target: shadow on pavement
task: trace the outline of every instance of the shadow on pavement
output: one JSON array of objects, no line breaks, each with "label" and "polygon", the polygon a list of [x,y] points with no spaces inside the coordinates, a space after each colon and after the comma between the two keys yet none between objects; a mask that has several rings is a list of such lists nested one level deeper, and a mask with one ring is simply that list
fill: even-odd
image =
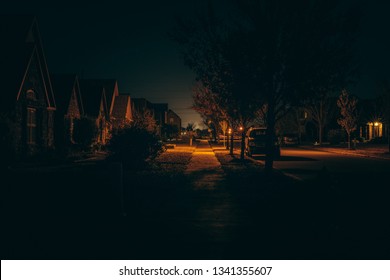
[{"label": "shadow on pavement", "polygon": [[[288,156],[283,156],[283,155],[279,157],[274,159],[274,161],[316,161],[318,160],[306,157]],[[253,155],[252,158],[256,160],[264,160],[266,159],[265,155]]]}]

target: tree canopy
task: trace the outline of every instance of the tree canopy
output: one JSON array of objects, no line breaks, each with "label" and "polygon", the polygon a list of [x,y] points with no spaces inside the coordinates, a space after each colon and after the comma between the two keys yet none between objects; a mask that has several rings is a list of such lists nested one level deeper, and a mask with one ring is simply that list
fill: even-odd
[{"label": "tree canopy", "polygon": [[267,126],[267,138],[266,171],[272,171],[273,155],[272,151],[276,121],[295,105],[299,105],[309,97],[323,92],[336,91],[346,86],[356,74],[353,46],[358,28],[359,14],[352,4],[346,10],[343,1],[303,0],[290,1],[286,0],[234,0],[235,7],[228,18],[219,15],[211,3],[205,12],[192,19],[179,19],[173,37],[181,46],[182,55],[186,65],[194,71],[197,80],[213,94],[217,95],[218,106],[222,108],[230,119],[238,121],[244,126],[256,117],[262,108]]}]

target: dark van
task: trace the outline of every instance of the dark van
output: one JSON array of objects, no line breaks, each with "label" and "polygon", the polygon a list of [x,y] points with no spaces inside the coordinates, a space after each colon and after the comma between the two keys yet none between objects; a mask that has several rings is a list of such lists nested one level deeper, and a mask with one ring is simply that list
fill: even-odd
[{"label": "dark van", "polygon": [[[246,155],[251,156],[255,154],[265,154],[266,152],[266,128],[249,128],[246,134],[245,141],[245,151]],[[280,155],[280,146],[277,139],[275,138],[274,144],[273,151],[275,157],[279,157]]]}]

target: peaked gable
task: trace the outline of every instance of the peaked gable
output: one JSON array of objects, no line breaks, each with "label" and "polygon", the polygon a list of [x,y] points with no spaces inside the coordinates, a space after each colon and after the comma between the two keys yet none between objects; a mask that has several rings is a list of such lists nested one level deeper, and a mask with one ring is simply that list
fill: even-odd
[{"label": "peaked gable", "polygon": [[45,58],[44,55],[40,36],[37,22],[34,16],[0,16],[0,34],[4,43],[1,44],[0,59],[0,71],[3,93],[1,97],[2,108],[12,109],[15,103],[20,97],[23,84],[26,80],[27,73],[32,63],[35,63],[42,81],[42,90],[46,97],[47,108],[55,109],[55,102]]},{"label": "peaked gable", "polygon": [[101,107],[102,105],[106,116],[108,112],[106,100],[105,89],[102,85],[98,80],[90,79],[80,79],[79,82],[80,88],[80,92],[82,97],[82,101],[84,109],[84,114],[91,117],[98,117],[100,112]]},{"label": "peaked gable", "polygon": [[[62,115],[72,115],[76,114],[80,115],[80,116],[84,114],[83,105],[79,85],[78,79],[77,75],[73,74],[52,74],[51,79],[53,90],[56,96],[57,111]],[[70,112],[70,110],[77,110],[77,112]]]},{"label": "peaked gable", "polygon": [[131,114],[131,105],[130,96],[128,95],[117,95],[119,96],[115,96],[114,104],[112,113],[112,117],[116,119],[130,121],[132,117]]}]

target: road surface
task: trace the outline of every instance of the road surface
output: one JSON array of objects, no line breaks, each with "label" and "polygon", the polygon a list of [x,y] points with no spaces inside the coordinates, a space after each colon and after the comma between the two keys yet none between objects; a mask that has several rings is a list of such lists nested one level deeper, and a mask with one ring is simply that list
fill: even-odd
[{"label": "road surface", "polygon": [[[284,147],[281,151],[281,157],[274,162],[274,167],[287,175],[302,181],[306,181],[317,178],[322,173],[326,172],[332,174],[338,178],[342,177],[357,176],[371,177],[375,182],[386,178],[390,168],[390,160],[386,159],[382,159],[347,155],[315,150],[311,150],[298,147]],[[253,158],[263,164],[265,159],[264,155],[254,155]]]}]

